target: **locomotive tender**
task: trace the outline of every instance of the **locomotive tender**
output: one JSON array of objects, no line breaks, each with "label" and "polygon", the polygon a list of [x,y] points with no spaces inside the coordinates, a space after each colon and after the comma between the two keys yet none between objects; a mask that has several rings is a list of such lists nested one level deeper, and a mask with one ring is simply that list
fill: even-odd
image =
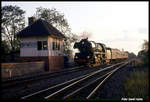
[{"label": "locomotive tender", "polygon": [[76,42],[74,45],[74,49],[76,49],[76,47],[79,51],[79,53],[75,53],[74,59],[75,63],[77,63],[79,65],[87,65],[89,66],[94,65],[98,65],[110,63],[116,61],[124,60],[128,58],[128,54],[124,52],[117,49],[113,49],[108,47],[106,47],[106,45],[102,43],[97,43],[93,41],[88,41],[88,38],[84,39],[80,39],[82,40],[80,42]]}]

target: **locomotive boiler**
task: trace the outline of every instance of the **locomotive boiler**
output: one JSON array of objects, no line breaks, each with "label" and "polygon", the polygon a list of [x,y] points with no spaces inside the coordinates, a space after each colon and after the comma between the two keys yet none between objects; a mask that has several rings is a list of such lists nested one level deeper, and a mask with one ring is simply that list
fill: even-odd
[{"label": "locomotive boiler", "polygon": [[127,53],[125,53],[117,49],[113,49],[108,47],[106,47],[106,45],[102,43],[97,43],[93,41],[88,41],[88,38],[84,39],[80,39],[82,40],[80,42],[76,42],[74,45],[74,49],[78,49],[80,51],[77,53],[75,53],[74,59],[75,63],[77,63],[79,65],[89,65],[87,66],[95,65],[106,64],[114,61],[118,61],[123,60],[128,58],[128,57]]}]

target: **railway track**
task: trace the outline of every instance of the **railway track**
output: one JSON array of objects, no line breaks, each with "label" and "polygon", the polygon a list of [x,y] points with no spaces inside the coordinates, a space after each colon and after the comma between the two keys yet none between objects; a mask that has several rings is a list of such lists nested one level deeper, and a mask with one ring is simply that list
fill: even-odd
[{"label": "railway track", "polygon": [[35,99],[39,98],[44,99],[59,98],[63,99],[70,98],[86,98],[88,99],[92,97],[103,83],[115,72],[120,68],[121,68],[129,63],[127,61],[126,63],[120,62],[122,63],[118,63],[96,71],[92,72],[88,74],[84,75],[81,76],[68,81],[58,84],[43,90],[41,90],[37,92],[21,97],[21,99]]},{"label": "railway track", "polygon": [[85,70],[86,68],[82,66],[81,67],[77,67],[66,69],[59,71],[51,72],[43,73],[35,75],[28,76],[26,77],[22,77],[12,78],[7,80],[3,80],[2,83],[2,88],[6,88],[19,85],[28,84],[31,82],[32,82],[43,79],[50,78],[51,76],[51,78],[56,76],[66,74],[75,72]]}]

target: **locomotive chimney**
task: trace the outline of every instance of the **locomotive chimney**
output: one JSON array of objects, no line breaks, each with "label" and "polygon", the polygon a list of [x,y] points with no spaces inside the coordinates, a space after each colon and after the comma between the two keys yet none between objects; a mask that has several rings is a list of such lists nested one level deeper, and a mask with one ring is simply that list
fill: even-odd
[{"label": "locomotive chimney", "polygon": [[29,25],[33,24],[36,20],[36,18],[34,17],[28,17],[28,25]]}]

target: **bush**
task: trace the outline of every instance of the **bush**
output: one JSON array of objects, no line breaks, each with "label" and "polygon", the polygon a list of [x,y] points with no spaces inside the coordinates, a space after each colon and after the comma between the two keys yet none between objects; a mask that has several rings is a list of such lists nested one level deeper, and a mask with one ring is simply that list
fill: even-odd
[{"label": "bush", "polygon": [[149,79],[147,78],[149,78],[148,74],[148,70],[144,70],[146,71],[136,71],[131,74],[130,77],[126,78],[125,85],[125,91],[127,95],[128,98],[143,98],[144,100],[148,100],[149,98],[149,81],[148,83]]}]

